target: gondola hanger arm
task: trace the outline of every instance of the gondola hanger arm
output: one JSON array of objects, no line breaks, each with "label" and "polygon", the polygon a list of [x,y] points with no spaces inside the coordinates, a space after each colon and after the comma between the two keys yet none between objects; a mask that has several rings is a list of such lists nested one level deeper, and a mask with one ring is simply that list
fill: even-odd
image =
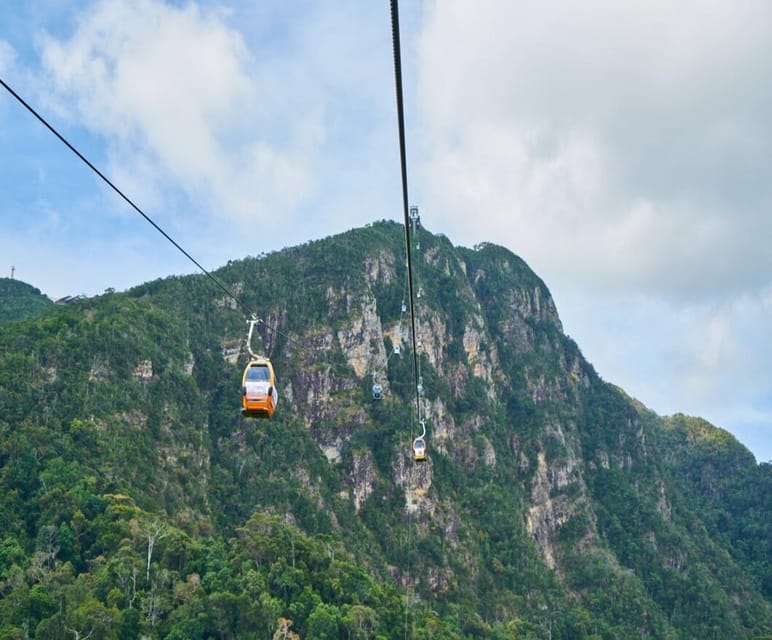
[{"label": "gondola hanger arm", "polygon": [[261,357],[254,352],[252,348],[252,338],[255,324],[258,324],[262,322],[262,320],[253,315],[247,322],[250,326],[247,341],[247,348],[249,353],[251,357],[256,359]]}]

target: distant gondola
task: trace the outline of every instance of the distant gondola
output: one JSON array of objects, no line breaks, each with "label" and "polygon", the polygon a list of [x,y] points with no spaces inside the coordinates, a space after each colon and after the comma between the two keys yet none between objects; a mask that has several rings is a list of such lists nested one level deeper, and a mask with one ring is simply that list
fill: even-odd
[{"label": "distant gondola", "polygon": [[417,437],[413,442],[413,455],[414,461],[418,462],[426,460],[427,454],[426,443],[423,437]]},{"label": "distant gondola", "polygon": [[275,383],[275,377],[272,365],[268,358],[256,358],[249,361],[245,369],[242,380],[242,416],[258,418],[271,418],[275,410],[277,402],[277,393]]}]

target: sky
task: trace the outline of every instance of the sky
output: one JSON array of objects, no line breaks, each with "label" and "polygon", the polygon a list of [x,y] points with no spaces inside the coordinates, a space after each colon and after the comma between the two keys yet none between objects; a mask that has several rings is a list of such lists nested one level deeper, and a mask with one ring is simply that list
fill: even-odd
[{"label": "sky", "polygon": [[[514,2],[510,0],[402,0],[400,10],[409,194],[427,228],[464,247],[494,241],[520,256],[548,284],[565,328],[600,375],[663,416],[679,412],[702,417],[734,434],[762,462],[772,460],[772,154],[772,6],[767,0],[666,0]],[[175,1],[161,0],[5,0],[0,23],[0,76],[201,264],[211,270],[237,259],[307,242],[383,219],[403,220],[389,2],[350,0]],[[8,93],[0,87],[0,277],[14,275],[52,297],[125,289],[156,278],[195,272],[197,268],[102,182]]]}]

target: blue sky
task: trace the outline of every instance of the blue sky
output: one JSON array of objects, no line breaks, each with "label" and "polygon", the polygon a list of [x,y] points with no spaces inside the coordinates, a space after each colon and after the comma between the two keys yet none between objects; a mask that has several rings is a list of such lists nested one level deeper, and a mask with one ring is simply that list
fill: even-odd
[{"label": "blue sky", "polygon": [[[768,246],[772,229],[772,4],[748,0],[674,3],[655,0],[518,3],[507,0],[420,2],[401,2],[410,195],[430,231],[444,233],[458,246],[493,241],[522,256],[550,287],[565,327],[601,375],[664,416],[678,411],[700,416],[734,433],[762,461],[772,460],[772,253]],[[215,2],[8,0],[0,21],[0,75],[208,269],[233,259],[290,246],[386,218],[402,219],[388,2],[260,1]],[[193,266],[90,172],[4,91],[0,99],[0,275],[15,275],[53,297],[81,293],[91,295],[193,270]]]}]

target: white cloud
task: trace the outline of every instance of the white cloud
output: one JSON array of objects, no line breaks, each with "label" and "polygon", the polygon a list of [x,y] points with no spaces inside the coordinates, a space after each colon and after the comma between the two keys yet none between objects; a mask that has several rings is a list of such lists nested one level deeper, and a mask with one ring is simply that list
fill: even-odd
[{"label": "white cloud", "polygon": [[[772,229],[766,212],[772,200],[772,123],[769,118],[772,90],[764,80],[772,70],[772,6],[757,2],[672,4],[667,2],[522,4],[489,1],[474,8],[452,1],[432,3],[419,49],[423,135],[427,137],[426,197],[447,215],[455,238],[468,235],[468,218],[490,218],[481,233],[502,239],[535,263],[556,265],[555,273],[545,274],[575,283],[589,279],[619,287],[619,281],[683,295],[705,292],[704,279],[708,274],[713,286],[741,285],[752,289],[764,284],[758,272],[772,272],[772,254],[764,244]],[[662,277],[677,271],[680,277]]]},{"label": "white cloud", "polygon": [[425,220],[430,227],[433,210],[454,242],[468,245],[492,239],[521,255],[553,290],[565,326],[604,378],[618,384],[660,413],[680,411],[702,415],[731,430],[754,425],[754,446],[771,452],[772,429],[760,427],[757,418],[770,415],[772,340],[768,331],[772,317],[772,253],[767,245],[772,234],[772,86],[765,80],[772,75],[772,5],[761,1],[671,3],[666,1],[517,3],[489,0],[471,7],[460,0],[429,3],[418,46],[420,126],[415,128],[426,146],[420,169]]},{"label": "white cloud", "polygon": [[46,38],[41,41],[43,63],[53,91],[49,98],[74,120],[110,142],[111,173],[141,202],[160,206],[161,193],[169,193],[171,184],[194,205],[220,216],[257,220],[266,228],[275,209],[292,208],[314,191],[307,159],[322,135],[314,112],[300,113],[297,126],[281,121],[279,127],[290,129],[289,139],[278,145],[270,120],[277,115],[270,93],[277,88],[275,76],[256,83],[256,61],[239,32],[227,26],[224,13],[203,10],[193,3],[178,7],[154,0],[99,2],[81,15],[74,33],[67,39]]},{"label": "white cloud", "polygon": [[[387,6],[376,21],[371,5],[353,2],[333,5],[323,2],[308,2],[301,11],[284,3],[236,3],[227,11],[208,1],[179,6],[159,0],[99,1],[81,11],[72,33],[41,38],[42,57],[47,76],[41,83],[46,98],[76,125],[89,127],[94,136],[109,143],[109,175],[147,212],[161,212],[161,221],[180,233],[211,233],[211,241],[225,242],[233,253],[247,245],[255,253],[349,228],[389,215],[384,186],[389,180],[383,152],[395,148],[396,137],[384,136],[384,121],[393,128],[393,89]],[[240,228],[238,241],[234,241],[233,224]],[[392,173],[398,176],[395,158]]]}]

